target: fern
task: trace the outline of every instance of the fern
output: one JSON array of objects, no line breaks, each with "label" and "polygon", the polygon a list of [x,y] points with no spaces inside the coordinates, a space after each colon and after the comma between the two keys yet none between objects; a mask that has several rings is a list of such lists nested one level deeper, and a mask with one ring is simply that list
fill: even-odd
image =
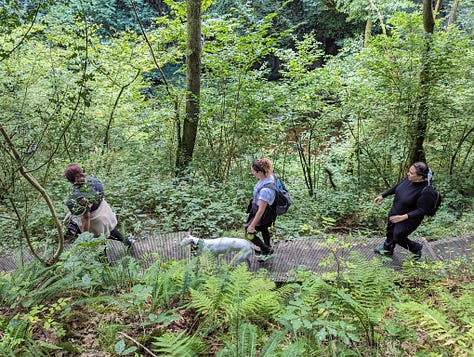
[{"label": "fern", "polygon": [[207,354],[209,350],[206,344],[201,339],[196,336],[186,336],[186,330],[179,333],[168,333],[158,337],[154,337],[152,344],[153,346],[152,351],[157,353],[163,357],[190,357]]},{"label": "fern", "polygon": [[219,351],[216,355],[216,357],[241,357],[239,356],[253,357],[257,356],[257,328],[251,324],[243,323],[239,326],[238,332],[238,336],[235,343],[231,342],[226,343],[226,347]]},{"label": "fern", "polygon": [[379,306],[387,304],[397,289],[393,281],[393,270],[384,266],[380,259],[373,259],[368,263],[365,257],[356,254],[352,254],[349,270],[344,275],[344,281],[352,298],[359,303],[361,308],[372,311],[374,306]]},{"label": "fern", "polygon": [[381,318],[392,297],[395,290],[389,270],[383,267],[378,259],[367,264],[366,259],[356,255],[352,255],[349,261],[345,262],[346,270],[336,282],[326,282],[316,275],[307,275],[300,288],[296,288],[294,299],[289,301],[285,312],[279,321],[296,337],[318,342],[320,346],[312,344],[312,349],[317,350],[329,339],[336,339],[346,345],[360,341],[359,333],[363,331],[367,345],[374,345],[376,341],[375,327]]},{"label": "fern", "polygon": [[69,289],[74,286],[72,283],[75,277],[65,274],[60,265],[49,267],[45,267],[38,261],[34,261],[23,268],[17,270],[10,273],[8,280],[2,279],[2,285],[0,291],[0,298],[2,301],[2,305],[9,306],[11,310],[20,307],[28,307],[34,305],[38,305],[47,300],[64,293],[65,289]]},{"label": "fern", "polygon": [[169,307],[172,301],[173,297],[180,295],[183,291],[183,287],[182,285],[184,280],[183,276],[186,271],[185,261],[177,262],[178,261],[173,261],[166,263],[158,260],[145,271],[143,278],[144,283],[145,283],[152,287],[152,292],[151,296],[152,300],[150,311],[154,311],[159,307],[164,308]]},{"label": "fern", "polygon": [[465,331],[461,337],[457,340],[458,346],[459,347],[455,347],[458,351],[459,353],[457,354],[461,355],[461,350],[462,352],[467,355],[469,354],[473,355],[472,351],[474,350],[474,322],[472,321],[466,326],[465,327]]},{"label": "fern", "polygon": [[456,344],[463,337],[458,332],[458,327],[446,319],[448,317],[443,313],[437,310],[432,309],[426,304],[422,304],[411,301],[409,302],[399,303],[395,305],[397,308],[397,314],[399,314],[401,319],[406,326],[414,330],[422,330],[434,340],[445,346],[451,346]]},{"label": "fern", "polygon": [[206,275],[206,281],[198,287],[190,289],[190,300],[187,306],[196,310],[203,319],[199,327],[207,331],[229,325],[234,335],[236,334],[239,327],[239,321],[243,319],[262,323],[266,321],[271,321],[274,317],[281,310],[280,299],[277,291],[274,290],[275,286],[274,282],[263,277],[257,277],[248,271],[245,265],[240,265],[234,269],[228,269],[225,274],[211,275]]}]

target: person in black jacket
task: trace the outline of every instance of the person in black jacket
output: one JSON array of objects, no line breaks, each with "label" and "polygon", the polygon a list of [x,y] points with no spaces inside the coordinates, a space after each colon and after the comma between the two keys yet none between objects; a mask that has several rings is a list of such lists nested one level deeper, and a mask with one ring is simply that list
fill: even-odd
[{"label": "person in black jacket", "polygon": [[416,162],[410,166],[406,178],[390,189],[375,198],[373,202],[378,203],[386,197],[390,195],[395,195],[391,209],[388,215],[388,219],[386,231],[386,239],[383,245],[375,248],[375,252],[388,256],[393,256],[394,249],[397,244],[413,253],[416,259],[420,259],[422,254],[422,244],[412,241],[407,237],[421,224],[429,206],[433,204],[431,195],[424,188],[429,185],[433,173],[426,163],[422,162]]}]

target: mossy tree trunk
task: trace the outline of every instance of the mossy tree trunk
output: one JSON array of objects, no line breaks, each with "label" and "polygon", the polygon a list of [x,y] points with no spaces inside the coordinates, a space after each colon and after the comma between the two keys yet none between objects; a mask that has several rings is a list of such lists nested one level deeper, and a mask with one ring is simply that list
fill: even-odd
[{"label": "mossy tree trunk", "polygon": [[415,118],[413,129],[412,144],[410,148],[410,155],[409,159],[410,163],[421,161],[425,161],[425,153],[423,145],[426,137],[426,132],[429,119],[429,107],[430,85],[432,79],[430,58],[431,50],[432,35],[434,31],[434,18],[431,0],[423,0],[423,24],[425,33],[423,57],[420,72],[418,86],[419,88],[417,101],[418,105]]},{"label": "mossy tree trunk", "polygon": [[182,137],[179,141],[176,160],[176,166],[179,173],[186,169],[189,165],[192,159],[197,133],[199,119],[200,105],[200,78],[201,56],[201,0],[189,0],[187,3],[187,34],[186,57],[186,115],[184,121]]}]

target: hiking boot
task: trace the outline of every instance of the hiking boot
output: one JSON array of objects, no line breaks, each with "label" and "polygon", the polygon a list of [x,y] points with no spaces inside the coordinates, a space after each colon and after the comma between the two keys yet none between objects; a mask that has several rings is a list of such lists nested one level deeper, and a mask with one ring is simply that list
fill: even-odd
[{"label": "hiking boot", "polygon": [[384,256],[388,256],[389,257],[393,256],[393,250],[391,251],[384,248],[386,247],[382,246],[379,246],[374,249],[374,252]]}]

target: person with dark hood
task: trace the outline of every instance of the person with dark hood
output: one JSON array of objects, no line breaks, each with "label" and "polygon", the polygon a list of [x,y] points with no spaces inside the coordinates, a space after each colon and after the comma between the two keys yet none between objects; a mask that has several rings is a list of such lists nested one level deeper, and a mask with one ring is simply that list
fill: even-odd
[{"label": "person with dark hood", "polygon": [[396,245],[398,245],[408,250],[414,254],[415,259],[420,259],[422,255],[422,244],[411,240],[407,237],[417,229],[422,222],[430,206],[434,205],[433,198],[429,191],[424,189],[431,183],[433,173],[426,163],[422,162],[416,162],[409,167],[407,177],[385,192],[375,198],[373,202],[378,203],[388,196],[394,195],[393,203],[388,216],[386,231],[386,239],[383,245],[375,248],[374,252],[387,256],[392,256]]},{"label": "person with dark hood", "polygon": [[[90,232],[96,237],[103,235],[109,238],[123,242],[125,245],[130,246],[134,243],[134,239],[126,239],[117,228],[117,219],[115,214],[110,206],[104,198],[104,191],[103,186],[100,180],[94,177],[85,175],[83,169],[79,166],[75,164],[69,164],[66,168],[64,174],[66,178],[73,186],[71,193],[66,202],[69,212],[65,220],[70,222],[69,229],[73,236],[83,232]],[[75,228],[78,231],[74,232]]]}]

